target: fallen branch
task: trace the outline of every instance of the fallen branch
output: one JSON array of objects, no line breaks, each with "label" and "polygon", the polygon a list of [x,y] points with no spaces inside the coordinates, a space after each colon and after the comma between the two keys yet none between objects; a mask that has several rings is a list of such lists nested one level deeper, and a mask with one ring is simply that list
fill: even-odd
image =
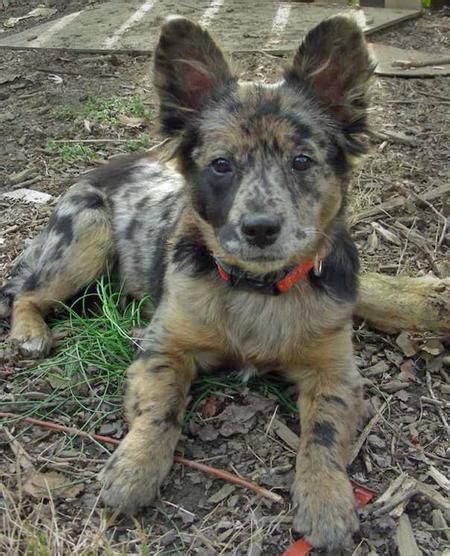
[{"label": "fallen branch", "polygon": [[412,497],[419,495],[423,496],[436,508],[444,512],[450,511],[450,501],[439,493],[431,486],[413,478],[404,473],[394,480],[385,493],[380,496],[373,504],[374,508],[372,515],[376,517],[389,513],[394,513],[398,518],[403,512],[404,508]]},{"label": "fallen branch", "polygon": [[390,276],[377,273],[366,273],[361,276],[359,297],[355,311],[356,316],[365,320],[377,329],[392,333],[406,331],[422,332],[427,331],[445,335],[450,334],[450,279],[439,279],[431,276],[417,277]]},{"label": "fallen branch", "polygon": [[[174,456],[174,462],[181,464],[206,473],[213,475],[218,478],[254,491],[258,494],[266,498],[276,502],[282,502],[283,498],[279,495],[264,488],[250,481],[228,472],[224,470],[218,469],[199,462],[186,459],[180,456]],[[87,438],[108,444],[119,445],[120,441],[111,437],[95,434],[90,434],[79,429],[58,424],[29,417],[25,417],[12,413],[4,412],[0,412],[0,418],[8,418],[15,419],[34,425],[53,430]]]}]

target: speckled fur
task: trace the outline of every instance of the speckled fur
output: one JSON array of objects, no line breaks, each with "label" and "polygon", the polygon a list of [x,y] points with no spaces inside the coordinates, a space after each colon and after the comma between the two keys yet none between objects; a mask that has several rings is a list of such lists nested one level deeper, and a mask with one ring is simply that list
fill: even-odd
[{"label": "speckled fur", "polygon": [[[71,296],[111,267],[117,268],[125,293],[135,297],[151,296],[156,308],[143,342],[144,351],[129,369],[125,407],[130,430],[101,474],[104,502],[129,514],[152,502],[169,470],[182,425],[187,393],[198,368],[210,370],[222,362],[285,373],[298,387],[302,435],[292,493],[297,507],[293,527],[316,545],[336,551],[357,528],[357,519],[346,469],[354,431],[360,412],[362,393],[352,351],[351,316],[357,290],[357,254],[345,226],[345,200],[352,163],[363,150],[362,138],[366,125],[366,87],[372,69],[362,34],[350,19],[339,17],[327,20],[309,34],[280,83],[270,86],[238,82],[215,43],[199,26],[179,17],[165,23],[155,55],[155,83],[160,96],[162,129],[171,137],[170,155],[144,154],[113,162],[86,175],[63,196],[47,228],[26,249],[0,293],[0,317],[12,313],[11,339],[28,355],[43,356],[51,347],[51,335],[43,318],[52,305]],[[283,295],[274,296],[231,288],[216,273],[214,258],[256,274],[265,274],[309,259],[322,250],[326,252],[320,277],[311,273]],[[274,244],[263,249],[245,242],[240,226],[244,215],[264,212],[278,215],[283,226]],[[232,160],[233,174],[215,175],[210,162],[219,156]],[[302,153],[314,161],[303,171],[292,170],[292,159]]]}]

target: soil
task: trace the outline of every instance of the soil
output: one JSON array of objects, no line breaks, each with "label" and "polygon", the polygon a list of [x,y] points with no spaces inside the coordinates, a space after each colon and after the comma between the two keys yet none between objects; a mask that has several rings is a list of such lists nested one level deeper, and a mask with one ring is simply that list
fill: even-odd
[{"label": "soil", "polygon": [[[284,503],[279,504],[179,465],[174,466],[157,505],[137,520],[104,517],[95,476],[104,463],[109,449],[86,439],[70,437],[71,445],[58,433],[30,427],[5,426],[0,433],[3,528],[0,532],[1,554],[66,554],[70,551],[85,554],[279,554],[292,543],[289,487],[295,468],[295,451],[273,431],[273,415],[298,434],[297,418],[279,405],[279,399],[270,392],[264,396],[243,385],[239,392],[218,386],[208,410],[200,403],[178,447],[185,457],[235,472],[283,495]],[[83,55],[66,52],[0,50],[0,193],[25,187],[54,196],[47,205],[0,198],[0,280],[6,278],[13,262],[24,246],[44,226],[56,200],[80,172],[128,150],[130,141],[145,132],[151,146],[160,143],[155,117],[157,102],[151,81],[151,57],[120,55]],[[448,196],[424,203],[419,197],[447,183],[449,86],[446,78],[421,79],[375,78],[371,116],[375,130],[400,135],[404,138],[371,139],[371,151],[354,177],[352,199],[352,231],[360,251],[363,269],[395,274],[449,276],[448,254],[450,235],[443,227],[450,208]],[[445,496],[445,487],[430,476],[431,466],[448,475],[448,448],[443,413],[447,410],[449,355],[444,339],[427,336],[412,336],[412,352],[398,338],[373,331],[360,322],[355,329],[355,347],[360,369],[366,381],[368,419],[383,405],[383,417],[376,422],[349,471],[352,478],[382,494],[401,472],[426,483]],[[429,498],[417,495],[399,509],[376,516],[370,506],[361,512],[361,525],[353,554],[397,554],[396,532],[402,510],[410,520],[417,545],[424,555],[442,555],[447,544],[448,528],[436,526]],[[448,48],[448,13],[439,11],[372,37],[373,41],[436,53]],[[138,128],[122,123],[101,122],[69,114],[82,113],[82,107],[91,96],[103,98],[142,98],[146,113]],[[5,343],[0,344],[0,411],[14,411],[21,395],[14,383],[32,363],[22,359]],[[81,487],[77,493],[65,492],[51,501],[32,494],[25,486],[27,463],[31,461],[33,470],[45,473],[56,470]],[[245,79],[275,80],[286,60],[257,52],[233,56]],[[69,161],[49,148],[49,141],[82,140],[96,152],[96,161]],[[97,433],[120,437],[123,431],[118,399]],[[365,210],[397,196],[404,197],[404,205],[392,212],[381,211],[372,219],[357,217]],[[0,14],[0,24],[10,16],[22,15],[37,5],[38,1],[18,2]],[[32,384],[36,401],[53,387],[44,376]],[[80,428],[82,413],[71,422],[54,407],[51,420]],[[68,0],[58,5],[58,15],[70,12],[86,2]],[[53,539],[44,552],[34,551],[32,542],[41,543],[37,530]],[[6,339],[8,323],[0,324],[0,343]],[[292,387],[283,385],[285,396],[293,400]],[[24,21],[14,29],[22,30],[31,23]],[[227,428],[220,416],[227,410]]]}]

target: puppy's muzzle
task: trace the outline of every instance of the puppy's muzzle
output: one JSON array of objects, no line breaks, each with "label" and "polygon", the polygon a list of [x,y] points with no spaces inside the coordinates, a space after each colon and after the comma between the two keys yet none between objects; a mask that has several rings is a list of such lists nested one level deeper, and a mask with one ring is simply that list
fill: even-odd
[{"label": "puppy's muzzle", "polygon": [[277,239],[281,230],[281,219],[279,216],[263,213],[255,213],[244,216],[241,223],[241,232],[248,244],[262,248],[272,245]]}]

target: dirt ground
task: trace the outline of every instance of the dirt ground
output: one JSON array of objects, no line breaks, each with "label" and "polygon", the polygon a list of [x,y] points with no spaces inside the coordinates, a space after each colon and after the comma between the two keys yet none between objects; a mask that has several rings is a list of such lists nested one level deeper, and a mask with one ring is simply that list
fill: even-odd
[{"label": "dirt ground", "polygon": [[[270,389],[254,391],[244,384],[239,390],[221,387],[219,379],[215,392],[197,406],[179,444],[179,454],[247,477],[284,497],[279,504],[180,465],[175,465],[156,505],[136,520],[106,516],[99,502],[96,475],[106,459],[109,448],[85,439],[36,428],[5,424],[0,431],[1,522],[0,554],[216,554],[279,555],[292,543],[289,487],[295,468],[295,451],[290,437],[275,431],[274,422],[282,422],[298,435],[297,419]],[[57,197],[64,192],[79,172],[141,145],[152,146],[161,142],[156,121],[157,103],[150,76],[151,58],[122,55],[86,55],[61,52],[0,50],[0,193],[25,187],[54,196],[47,205],[0,198],[0,281],[8,275],[11,265],[24,246],[45,225]],[[448,107],[450,103],[448,77],[428,79],[375,78],[371,116],[375,130],[386,135],[373,138],[371,151],[354,177],[351,210],[352,231],[360,251],[363,269],[395,274],[449,276],[449,233],[445,226],[450,207],[448,196],[436,196],[426,203],[419,198],[448,183]],[[397,337],[376,332],[359,322],[355,326],[355,351],[365,381],[369,419],[381,411],[349,472],[352,478],[382,494],[401,473],[424,483],[445,497],[448,493],[448,462],[447,426],[450,357],[445,339],[434,336]],[[450,520],[428,496],[419,494],[389,508],[368,507],[361,512],[361,528],[350,555],[397,555],[399,515],[408,517],[421,553],[436,556],[448,550],[449,530],[443,519]],[[9,324],[0,322],[0,411],[27,411],[56,387],[44,376],[37,377],[25,391],[22,375],[33,363],[22,359],[4,342]],[[438,12],[371,37],[378,42],[435,53],[448,49],[449,12]],[[80,428],[89,416],[94,432],[118,438],[123,434],[119,393],[107,408],[95,406],[91,393],[103,386],[95,383],[85,395],[87,408],[70,418],[70,411],[60,412],[57,403],[40,409],[55,422]],[[233,56],[244,77],[273,81],[286,60],[259,52]],[[73,490],[62,487],[58,495],[40,497],[29,484],[29,470],[46,473],[56,471],[66,478]],[[405,201],[396,209],[364,218],[364,211],[397,196]],[[0,20],[26,13],[39,2],[18,2],[11,11],[0,11]],[[59,14],[85,3],[74,0],[61,3]],[[295,398],[291,386],[281,386],[288,401]],[[105,106],[97,99],[109,99]]]}]

